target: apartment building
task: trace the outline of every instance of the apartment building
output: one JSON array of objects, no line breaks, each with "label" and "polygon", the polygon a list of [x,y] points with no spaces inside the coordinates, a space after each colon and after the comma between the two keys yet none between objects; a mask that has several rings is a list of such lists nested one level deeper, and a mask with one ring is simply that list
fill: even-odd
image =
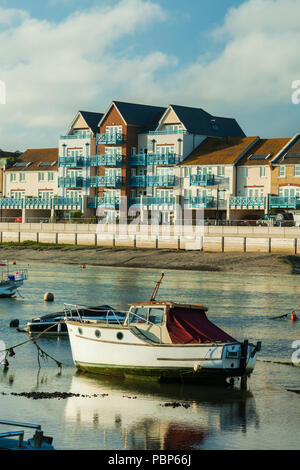
[{"label": "apartment building", "polygon": [[216,138],[208,137],[181,163],[182,183],[181,187],[183,204],[185,209],[191,212],[191,218],[194,219],[196,210],[202,207],[204,208],[204,217],[207,219],[227,219],[229,212],[229,201],[231,196],[237,192],[237,166],[239,162],[259,141],[259,137],[234,137]]},{"label": "apartment building", "polygon": [[96,148],[96,137],[99,130],[99,122],[103,116],[103,113],[82,111],[78,111],[75,117],[71,123],[65,135],[61,135],[59,139],[58,184],[58,193],[60,197],[64,198],[65,203],[64,210],[67,213],[71,211],[81,210],[86,216],[90,211],[87,205],[88,197],[96,197],[95,181],[97,177],[98,166],[101,164],[101,158],[97,155]]},{"label": "apartment building", "polygon": [[277,187],[274,179],[279,173],[279,165],[274,164],[282,158],[299,137],[290,138],[260,139],[238,163],[237,174],[237,190],[235,195],[230,198],[229,203],[229,218],[237,220],[252,215],[256,217],[260,216],[276,207],[272,205],[270,197],[275,186],[278,195],[278,185]]},{"label": "apartment building", "polygon": [[157,218],[159,222],[173,222],[188,214],[187,218],[194,220],[197,209],[204,210],[205,219],[225,219],[238,220],[253,216],[258,217],[271,210],[300,210],[300,133],[292,138],[262,139],[257,136],[247,137],[235,119],[214,116],[202,109],[172,104],[166,107],[113,101],[105,113],[78,111],[69,126],[65,135],[60,135],[58,149],[29,149],[14,162],[14,154],[5,156],[12,162],[9,169],[3,159],[3,185],[0,206],[2,217],[29,218],[47,218],[54,214],[64,219],[74,212],[80,211],[85,217],[94,216],[107,220],[120,219],[139,215],[142,220]]},{"label": "apartment building", "polygon": [[98,197],[94,204],[100,217],[116,218],[127,217],[127,211],[129,207],[136,203],[136,199],[143,195],[147,194],[147,163],[145,157],[147,152],[145,147],[141,147],[139,140],[140,133],[149,131],[158,121],[166,109],[162,107],[113,101],[99,123],[100,132],[97,138],[97,152],[100,156],[101,162],[98,173],[98,178],[96,182]]},{"label": "apartment building", "polygon": [[50,217],[55,209],[53,202],[58,192],[58,148],[50,149],[28,149],[8,168],[4,171],[3,186],[3,196],[0,201],[1,214],[2,218],[22,218],[22,220],[33,218],[41,218]]}]

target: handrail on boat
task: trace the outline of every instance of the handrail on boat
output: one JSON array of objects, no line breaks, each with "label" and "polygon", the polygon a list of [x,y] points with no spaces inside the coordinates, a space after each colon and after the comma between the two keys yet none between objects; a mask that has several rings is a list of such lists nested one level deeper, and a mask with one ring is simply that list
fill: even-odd
[{"label": "handrail on boat", "polygon": [[[80,306],[72,304],[66,304],[65,302],[64,307],[64,311],[67,319],[69,314],[71,319],[74,316],[73,313],[75,309],[75,313],[76,312],[80,322],[83,323],[83,320],[81,315],[80,314],[79,310],[82,309],[88,311],[100,313],[101,311],[84,306]],[[118,324],[121,325],[123,324],[116,315],[115,311],[110,309],[106,311],[106,324],[109,324],[109,314],[113,314],[114,317]],[[117,313],[123,313],[127,314],[127,312],[122,312],[118,311]]]}]

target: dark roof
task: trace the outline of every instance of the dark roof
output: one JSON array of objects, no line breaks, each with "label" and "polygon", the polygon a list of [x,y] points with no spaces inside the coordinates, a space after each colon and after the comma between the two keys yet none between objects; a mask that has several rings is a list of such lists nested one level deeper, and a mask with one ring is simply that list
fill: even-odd
[{"label": "dark roof", "polygon": [[208,137],[194,150],[191,153],[182,163],[182,165],[196,165],[229,164],[234,165],[239,158],[254,144],[258,137],[250,137],[218,138]]},{"label": "dark roof", "polygon": [[170,105],[173,109],[181,122],[186,127],[187,131],[193,134],[206,135],[212,137],[244,137],[245,134],[235,119],[213,116],[200,108],[196,108],[176,105]]},{"label": "dark roof", "polygon": [[145,131],[155,129],[157,126],[159,121],[166,110],[166,108],[157,106],[129,103],[118,101],[113,101],[113,102],[128,125],[134,125],[139,126],[145,129]]},{"label": "dark roof", "polygon": [[86,122],[87,124],[93,132],[95,135],[98,131],[99,123],[102,118],[104,114],[102,113],[91,112],[83,111],[79,111]]},{"label": "dark roof", "polygon": [[[58,167],[58,148],[53,148],[49,149],[29,149],[25,151],[7,171],[17,171],[21,172],[26,171],[57,171]],[[46,163],[46,165],[39,166],[40,162]],[[25,166],[21,166],[23,162]],[[27,166],[25,164],[29,165]]]}]

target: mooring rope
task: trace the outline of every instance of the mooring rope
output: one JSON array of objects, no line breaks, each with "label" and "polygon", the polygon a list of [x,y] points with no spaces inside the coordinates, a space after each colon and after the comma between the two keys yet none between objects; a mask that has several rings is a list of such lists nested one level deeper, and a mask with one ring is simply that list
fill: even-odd
[{"label": "mooring rope", "polygon": [[[270,317],[270,319],[278,319],[286,317],[290,314],[290,310],[288,313],[273,317]],[[293,308],[292,313],[294,312],[300,308],[300,305],[298,306],[294,309]]]},{"label": "mooring rope", "polygon": [[38,351],[38,360],[39,366],[40,368],[39,356],[44,357],[44,356],[48,357],[54,361],[61,370],[63,363],[54,358],[43,350],[35,341],[48,331],[66,320],[62,319],[57,322],[38,334],[34,337],[30,338],[27,340],[10,347],[0,350],[0,353],[6,353],[4,366],[8,366],[7,355],[11,357],[15,355],[14,350],[15,349],[28,343],[31,342],[35,345]]}]

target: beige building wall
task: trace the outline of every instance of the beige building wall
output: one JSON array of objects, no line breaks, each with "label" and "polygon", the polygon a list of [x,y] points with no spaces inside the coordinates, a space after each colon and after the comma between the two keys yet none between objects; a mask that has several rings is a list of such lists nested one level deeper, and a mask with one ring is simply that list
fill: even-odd
[{"label": "beige building wall", "polygon": [[[25,191],[25,196],[38,197],[39,191],[46,190],[53,191],[53,196],[58,196],[58,171],[49,171],[38,172],[40,171],[25,171],[27,172],[10,171],[6,172],[4,177],[5,181],[4,196],[11,197],[11,191]],[[25,174],[25,181],[20,181],[20,173]],[[44,181],[39,181],[39,173],[44,174]],[[53,174],[53,181],[48,181],[48,173]],[[11,181],[11,174],[16,174],[16,181]]]},{"label": "beige building wall", "polygon": [[[262,196],[267,197],[270,192],[271,186],[271,171],[269,166],[265,165],[260,165],[256,166],[252,165],[253,166],[243,166],[237,167],[237,189],[236,196],[247,196],[249,189],[258,190],[262,192]],[[261,176],[260,171],[261,167],[265,169],[265,176]],[[245,178],[244,173],[244,168],[248,168],[248,174]]]}]

